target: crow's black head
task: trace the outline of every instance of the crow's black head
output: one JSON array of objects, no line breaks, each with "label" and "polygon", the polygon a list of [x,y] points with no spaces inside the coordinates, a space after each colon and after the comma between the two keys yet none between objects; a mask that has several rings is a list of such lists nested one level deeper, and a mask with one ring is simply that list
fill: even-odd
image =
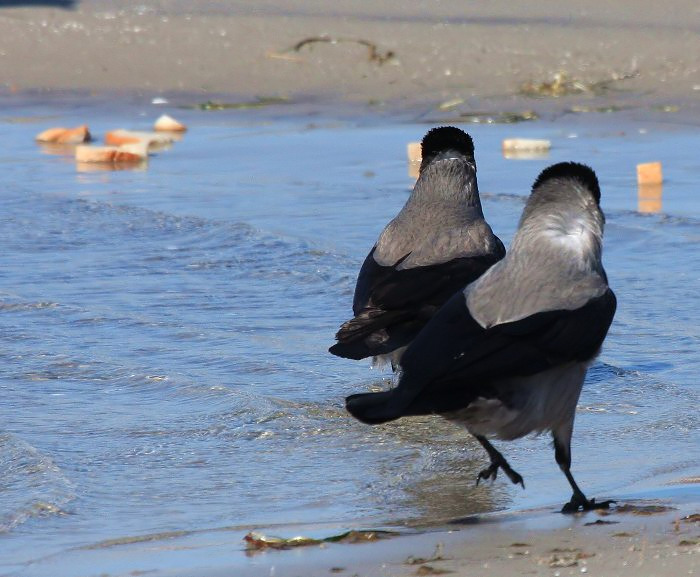
[{"label": "crow's black head", "polygon": [[572,162],[562,162],[548,167],[541,172],[533,184],[533,191],[547,182],[551,180],[573,180],[577,181],[589,191],[599,205],[601,194],[598,180],[594,171],[588,166],[583,164]]},{"label": "crow's black head", "polygon": [[445,158],[451,155],[455,155],[462,156],[472,163],[474,162],[474,147],[472,139],[467,133],[455,127],[447,126],[431,129],[424,137],[421,144],[422,152],[421,171],[435,159]]}]

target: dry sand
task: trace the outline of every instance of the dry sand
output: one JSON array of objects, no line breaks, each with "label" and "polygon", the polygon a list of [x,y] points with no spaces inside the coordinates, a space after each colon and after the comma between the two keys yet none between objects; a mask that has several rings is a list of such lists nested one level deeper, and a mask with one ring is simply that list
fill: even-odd
[{"label": "dry sand", "polygon": [[537,90],[560,72],[574,98],[630,99],[636,103],[693,105],[700,95],[700,5],[693,0],[679,0],[671,4],[645,0],[633,2],[582,0],[574,4],[537,0],[517,5],[505,0],[478,3],[449,0],[404,4],[383,0],[363,1],[232,2],[165,0],[149,2],[93,0],[54,2],[72,9],[52,7],[46,3],[12,2],[0,9],[0,86],[7,92],[46,90],[119,93],[127,90],[147,95],[179,92],[202,96],[226,94],[242,98],[277,97],[329,99],[358,103],[444,103],[463,99],[462,105],[513,106],[527,83]]},{"label": "dry sand", "polygon": [[[48,99],[74,94],[117,97],[128,92],[146,96],[185,94],[201,100],[223,95],[230,100],[275,97],[329,102],[334,105],[385,102],[386,108],[441,104],[460,111],[481,107],[508,110],[524,106],[550,110],[579,99],[599,105],[621,102],[641,107],[675,105],[695,115],[700,89],[700,5],[695,0],[618,2],[582,0],[573,5],[542,0],[516,4],[505,0],[477,3],[449,0],[404,5],[384,0],[366,2],[303,0],[281,9],[282,2],[216,2],[93,0],[71,4],[66,2],[10,2],[0,7],[0,94],[17,96],[38,91]],[[691,504],[670,503],[677,509],[652,515],[617,513],[611,516],[563,517],[550,512],[452,531],[448,528],[369,545],[332,546],[322,551],[265,553],[249,568],[252,574],[273,575],[436,575],[446,571],[463,576],[568,575],[626,576],[687,575],[698,572],[698,523],[678,520],[698,511],[697,498]],[[416,557],[430,559],[438,543],[444,544],[438,559],[418,563]],[[540,98],[525,95],[528,85]],[[225,567],[210,574],[229,574]],[[586,525],[597,520],[615,523]]]}]

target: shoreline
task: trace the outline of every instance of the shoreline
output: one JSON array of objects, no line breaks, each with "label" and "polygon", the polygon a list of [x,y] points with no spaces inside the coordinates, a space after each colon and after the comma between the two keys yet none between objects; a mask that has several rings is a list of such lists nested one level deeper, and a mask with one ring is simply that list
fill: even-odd
[{"label": "shoreline", "polygon": [[[698,477],[642,497],[626,496],[608,511],[594,511],[570,515],[560,514],[558,506],[497,512],[425,523],[406,523],[399,526],[370,527],[356,523],[346,524],[334,523],[248,527],[225,527],[122,537],[69,550],[40,560],[41,564],[60,562],[92,574],[103,558],[121,558],[122,574],[135,574],[146,570],[156,577],[190,577],[194,575],[253,577],[322,577],[330,575],[369,577],[408,577],[432,575],[518,577],[525,575],[556,577],[590,574],[599,577],[628,577],[660,575],[693,575],[700,567],[700,503],[697,490]],[[286,539],[334,537],[353,530],[369,537],[283,548],[247,548],[243,538],[251,531],[268,538],[281,537]]]},{"label": "shoreline", "polygon": [[693,574],[700,565],[698,502],[673,503],[666,500],[620,501],[617,511],[570,515],[560,515],[553,510],[542,509],[487,516],[477,521],[469,519],[414,535],[406,535],[365,545],[349,544],[332,546],[312,552],[307,561],[301,551],[265,551],[253,556],[260,561],[248,571],[242,566],[240,575],[273,574],[277,577],[290,577],[301,574],[310,577],[332,574],[347,575],[407,577],[417,575],[450,575],[468,577],[475,575],[497,575],[501,577],[514,577],[524,575],[553,576],[589,574],[604,577],[676,574]]},{"label": "shoreline", "polygon": [[219,113],[222,119],[240,118],[269,121],[292,119],[308,120],[311,127],[317,121],[345,121],[365,123],[373,119],[426,126],[455,125],[468,130],[469,125],[518,125],[512,130],[514,134],[530,131],[529,126],[551,125],[563,121],[572,126],[614,126],[624,131],[626,124],[638,127],[675,127],[688,130],[700,125],[700,100],[670,105],[664,105],[632,95],[614,101],[603,98],[571,97],[534,99],[525,97],[474,99],[447,106],[431,101],[395,102],[352,102],[334,95],[302,95],[292,98],[262,98],[234,93],[221,93],[202,95],[189,92],[145,93],[141,91],[121,90],[88,91],[82,90],[37,89],[14,93],[0,92],[0,104],[3,108],[3,118],[14,123],[16,111],[21,119],[29,107],[37,111],[45,110],[36,120],[53,116],[73,117],[73,122],[84,123],[90,115],[104,116],[107,109],[113,117],[131,117],[136,110],[153,115],[164,113],[184,118],[209,114],[213,121]]}]

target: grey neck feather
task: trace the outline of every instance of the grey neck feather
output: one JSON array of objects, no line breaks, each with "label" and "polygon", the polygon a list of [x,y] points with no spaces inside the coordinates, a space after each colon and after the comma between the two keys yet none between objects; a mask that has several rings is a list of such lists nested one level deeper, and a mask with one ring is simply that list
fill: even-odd
[{"label": "grey neck feather", "polygon": [[374,255],[375,260],[381,265],[390,265],[414,250],[432,236],[442,231],[462,229],[479,220],[484,220],[479,195],[474,164],[463,158],[452,158],[432,162],[422,171],[411,195],[398,215],[389,223],[380,236]]},{"label": "grey neck feather", "polygon": [[392,222],[400,229],[399,233],[426,232],[439,228],[449,228],[466,225],[475,219],[483,217],[474,165],[462,159],[451,159],[434,162],[423,170],[411,195],[402,209]]},{"label": "grey neck feather", "polygon": [[422,170],[414,189],[406,205],[413,204],[431,204],[438,203],[445,208],[445,212],[454,207],[461,210],[467,207],[472,207],[477,210],[479,215],[483,216],[477,185],[475,164],[463,158],[450,158],[434,161]]},{"label": "grey neck feather", "polygon": [[607,288],[607,280],[601,261],[604,217],[597,204],[585,188],[574,182],[544,182],[533,192],[524,210],[518,230],[505,257],[465,290],[468,308],[476,320],[484,327],[522,319],[533,314],[550,310],[573,310],[582,306],[590,299],[601,295]]},{"label": "grey neck feather", "polygon": [[[554,179],[544,183],[533,192],[527,202],[519,223],[519,227],[511,246],[510,252],[520,253],[525,251],[530,259],[542,251],[546,253],[542,256],[548,259],[553,258],[557,261],[571,259],[583,270],[602,271],[602,241],[605,221],[603,213],[586,188],[576,181]],[[542,242],[545,238],[548,242]]]}]

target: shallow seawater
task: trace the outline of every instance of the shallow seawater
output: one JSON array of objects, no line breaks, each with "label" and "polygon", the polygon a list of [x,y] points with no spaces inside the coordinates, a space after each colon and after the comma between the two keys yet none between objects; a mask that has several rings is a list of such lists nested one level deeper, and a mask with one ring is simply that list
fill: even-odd
[{"label": "shallow seawater", "polygon": [[[358,267],[386,222],[401,208],[411,188],[405,143],[420,139],[429,126],[404,120],[294,116],[285,111],[204,112],[137,104],[113,108],[63,104],[16,103],[0,113],[0,415],[0,574],[70,576],[234,564],[244,546],[240,538],[249,528],[291,525],[354,527],[424,523],[485,512],[564,503],[570,494],[546,437],[496,444],[525,479],[526,491],[503,480],[474,487],[475,474],[488,462],[484,453],[463,431],[436,418],[413,419],[372,428],[351,420],[342,408],[345,395],[387,385],[392,375],[326,353],[338,325],[348,317]],[[534,178],[545,165],[565,159],[591,163],[600,177],[607,220],[605,264],[620,307],[603,351],[591,370],[579,406],[574,437],[574,475],[588,494],[606,498],[654,490],[700,472],[698,419],[700,359],[700,214],[698,140],[696,128],[629,117],[586,115],[528,124],[463,126],[474,136],[484,214],[507,246]],[[165,110],[191,127],[181,141],[153,156],[144,170],[78,172],[69,152],[44,152],[32,140],[46,126],[88,124],[97,137],[114,128],[146,129]],[[666,177],[662,210],[656,214],[638,213],[635,164],[663,160]],[[550,137],[554,146],[546,159],[508,160],[501,157],[500,140],[513,136]],[[159,546],[121,550],[138,538]],[[211,535],[193,545],[177,541],[198,534]]]}]

